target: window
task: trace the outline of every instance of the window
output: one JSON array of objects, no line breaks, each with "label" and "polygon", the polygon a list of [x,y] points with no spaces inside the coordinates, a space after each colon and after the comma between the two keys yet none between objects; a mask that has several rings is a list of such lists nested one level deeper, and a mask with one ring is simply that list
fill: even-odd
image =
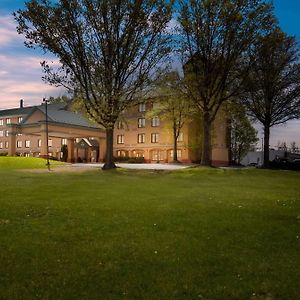
[{"label": "window", "polygon": [[23,121],[23,117],[18,117],[18,123],[21,123]]},{"label": "window", "polygon": [[157,133],[152,133],[151,136],[151,143],[158,143],[159,139],[159,134]]},{"label": "window", "polygon": [[117,144],[124,144],[124,135],[117,135]]},{"label": "window", "polygon": [[153,106],[153,110],[155,110],[159,108],[160,107],[160,103],[158,102],[154,102],[152,108]]},{"label": "window", "polygon": [[[182,150],[177,150],[177,158],[181,158],[182,156]],[[171,149],[170,154],[171,158],[173,158],[173,155],[174,151],[172,150]]]},{"label": "window", "polygon": [[6,119],[6,124],[11,124],[11,119],[9,118]]},{"label": "window", "polygon": [[41,139],[38,139],[38,147],[41,147]]},{"label": "window", "polygon": [[3,142],[0,142],[0,149],[3,149]]},{"label": "window", "polygon": [[154,127],[158,127],[160,125],[160,121],[158,117],[153,117],[155,118],[152,118],[151,122],[151,126]]},{"label": "window", "polygon": [[25,147],[28,148],[30,147],[30,140],[26,140],[25,143]]},{"label": "window", "polygon": [[20,133],[18,133],[17,136],[22,136],[22,134]]},{"label": "window", "polygon": [[8,149],[9,148],[9,144],[6,140],[5,144],[5,148]]},{"label": "window", "polygon": [[8,137],[9,135],[9,131],[7,129],[5,132],[5,136]]},{"label": "window", "polygon": [[138,121],[138,128],[144,128],[145,126],[145,118],[139,118]]},{"label": "window", "polygon": [[183,132],[180,132],[178,137],[177,140],[179,142],[183,142]]},{"label": "window", "polygon": [[22,148],[22,141],[17,141],[17,148]]},{"label": "window", "polygon": [[117,156],[120,157],[126,157],[126,152],[122,150],[118,150],[117,152]]},{"label": "window", "polygon": [[4,124],[4,120],[2,119],[0,119],[0,126],[3,126]]},{"label": "window", "polygon": [[3,137],[4,135],[4,131],[2,129],[0,132],[0,137]]},{"label": "window", "polygon": [[62,146],[63,145],[67,145],[67,139],[63,138],[61,141]]},{"label": "window", "polygon": [[151,159],[156,161],[163,160],[164,160],[164,152],[160,150],[155,150],[153,151],[152,151],[151,155]]},{"label": "window", "polygon": [[145,134],[144,133],[142,134],[138,134],[138,143],[145,143]]},{"label": "window", "polygon": [[51,147],[52,147],[52,143],[53,145],[52,140],[53,139],[49,139],[48,142],[48,146]]},{"label": "window", "polygon": [[146,104],[145,103],[141,103],[140,105],[139,103],[139,112],[145,112],[146,110]]},{"label": "window", "polygon": [[117,124],[117,129],[124,129],[124,123],[122,121],[118,121]]}]

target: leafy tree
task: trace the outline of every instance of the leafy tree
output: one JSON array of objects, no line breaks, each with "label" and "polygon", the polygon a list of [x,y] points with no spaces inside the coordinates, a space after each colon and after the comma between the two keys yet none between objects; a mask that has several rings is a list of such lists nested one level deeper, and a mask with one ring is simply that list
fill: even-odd
[{"label": "leafy tree", "polygon": [[295,141],[292,141],[290,145],[290,149],[292,153],[297,153],[299,149],[299,148],[296,143]]},{"label": "leafy tree", "polygon": [[177,72],[170,72],[165,74],[156,81],[155,88],[157,89],[156,94],[155,108],[148,114],[148,117],[153,117],[158,116],[162,119],[164,119],[171,122],[172,131],[173,139],[173,161],[178,162],[177,150],[178,148],[178,139],[183,127],[187,122],[191,114],[193,113],[191,104],[184,93],[182,91],[182,80]]},{"label": "leafy tree", "polygon": [[48,99],[48,103],[51,104],[65,103],[66,104],[72,100],[67,96],[65,95],[56,97],[50,96]]},{"label": "leafy tree", "polygon": [[289,120],[300,117],[300,64],[298,63],[299,55],[298,47],[294,37],[288,36],[277,27],[267,35],[259,37],[254,45],[249,52],[249,59],[252,63],[252,65],[245,82],[246,94],[243,101],[252,116],[256,118],[264,127],[264,167],[269,168],[269,150],[270,128],[273,126],[284,123]]},{"label": "leafy tree", "polygon": [[106,161],[103,169],[108,169],[116,167],[113,161],[113,139],[114,125],[120,113],[133,103],[134,99],[141,97],[149,76],[155,73],[155,68],[168,56],[170,36],[166,32],[171,16],[172,1],[167,2],[160,0],[105,0],[101,1],[91,0],[58,0],[54,2],[47,0],[31,0],[26,3],[26,8],[15,13],[15,18],[18,23],[17,31],[25,36],[27,46],[31,48],[40,48],[55,55],[61,63],[61,67],[57,68],[44,62],[45,80],[50,83],[59,86],[64,86],[74,91],[76,97],[83,98],[85,108],[90,116],[99,124],[106,129],[107,142]]},{"label": "leafy tree", "polygon": [[210,165],[211,153],[211,130],[212,124],[222,104],[226,101],[237,95],[242,82],[247,72],[247,68],[244,63],[244,55],[255,40],[258,33],[263,31],[273,25],[275,21],[272,12],[272,6],[262,1],[244,0],[197,0],[189,1],[181,0],[180,5],[179,30],[180,34],[181,50],[183,54],[184,74],[187,93],[199,111],[203,116],[203,146],[201,163],[204,165]]},{"label": "leafy tree", "polygon": [[246,113],[245,108],[241,104],[232,102],[227,105],[227,111],[230,118],[230,143],[231,159],[234,164],[240,164],[241,160],[247,153],[249,151],[254,148],[256,144],[259,140],[257,137],[257,131],[252,125]]}]

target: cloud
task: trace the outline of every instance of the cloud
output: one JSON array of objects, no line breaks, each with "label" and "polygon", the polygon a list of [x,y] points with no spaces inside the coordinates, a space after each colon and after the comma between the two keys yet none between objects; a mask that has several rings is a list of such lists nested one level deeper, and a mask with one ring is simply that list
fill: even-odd
[{"label": "cloud", "polygon": [[3,15],[5,16],[0,16],[0,47],[3,47],[12,45],[17,42],[18,43],[23,41],[23,37],[17,33],[16,28],[16,26],[13,20],[13,17],[9,15]]}]

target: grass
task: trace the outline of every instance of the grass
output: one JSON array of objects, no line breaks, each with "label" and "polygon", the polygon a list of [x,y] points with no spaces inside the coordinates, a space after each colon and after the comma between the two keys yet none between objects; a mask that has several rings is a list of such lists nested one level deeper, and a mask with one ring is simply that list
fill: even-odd
[{"label": "grass", "polygon": [[[0,156],[0,170],[30,169],[34,169],[45,168],[47,160],[41,158],[27,157],[14,157]],[[50,160],[50,165],[53,166],[62,165],[63,163],[58,161]]]},{"label": "grass", "polygon": [[107,172],[98,170],[82,173],[36,173],[0,170],[0,299],[299,299],[300,291],[300,173],[285,171],[204,169],[183,170],[172,172],[138,171],[120,169]]}]

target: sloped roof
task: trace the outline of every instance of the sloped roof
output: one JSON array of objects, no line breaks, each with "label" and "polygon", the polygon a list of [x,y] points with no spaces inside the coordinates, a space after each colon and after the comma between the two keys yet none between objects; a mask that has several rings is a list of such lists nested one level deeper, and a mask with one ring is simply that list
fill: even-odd
[{"label": "sloped roof", "polygon": [[27,115],[31,113],[34,109],[35,107],[33,106],[29,106],[31,107],[14,108],[10,109],[0,110],[0,117],[16,116],[23,115]]},{"label": "sloped roof", "polygon": [[[58,103],[60,104],[48,104],[47,108],[48,118],[49,122],[53,122],[72,125],[87,127],[94,128],[98,128],[97,124],[93,123],[89,120],[81,115],[81,114],[74,112],[65,110],[65,104]],[[45,104],[38,106],[36,108],[45,114]]]},{"label": "sloped roof", "polygon": [[[99,126],[78,113],[66,110],[67,105],[64,103],[58,103],[56,104],[48,104],[47,109],[49,122],[53,122],[58,123],[71,125],[87,127],[92,128],[99,128]],[[24,107],[2,110],[0,110],[0,117],[19,116],[26,116],[20,124],[26,124],[27,119],[36,111],[38,110],[45,114],[45,104],[37,106]]]}]

